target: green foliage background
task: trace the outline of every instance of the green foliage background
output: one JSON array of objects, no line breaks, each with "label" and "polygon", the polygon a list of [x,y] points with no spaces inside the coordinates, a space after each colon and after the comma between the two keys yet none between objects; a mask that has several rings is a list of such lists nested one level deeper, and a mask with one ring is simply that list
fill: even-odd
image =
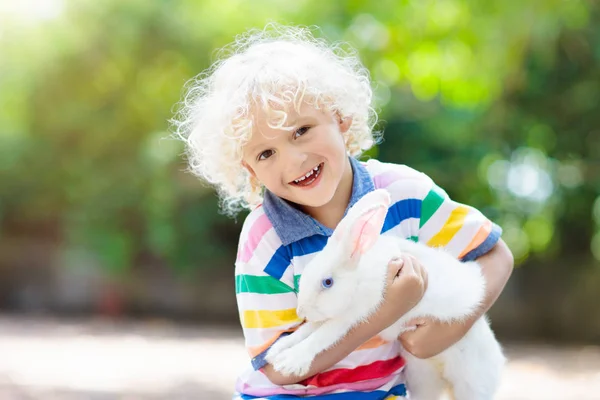
[{"label": "green foliage background", "polygon": [[521,267],[545,266],[539,276],[553,273],[569,279],[596,270],[600,253],[600,130],[598,108],[600,93],[600,14],[596,2],[575,0],[522,1],[510,0],[331,1],[148,0],[55,1],[61,7],[58,17],[42,21],[26,13],[0,12],[0,251],[0,266],[8,272],[31,241],[50,244],[38,256],[52,264],[78,264],[64,260],[84,252],[104,275],[125,280],[151,265],[185,280],[203,271],[230,277],[243,214],[235,222],[219,214],[215,192],[185,172],[181,143],[166,139],[171,118],[185,82],[213,63],[216,50],[250,27],[261,28],[269,21],[320,26],[317,36],[346,41],[359,50],[362,59],[372,72],[385,142],[371,153],[382,160],[408,164],[429,174],[456,200],[476,206],[505,229],[505,236]]}]

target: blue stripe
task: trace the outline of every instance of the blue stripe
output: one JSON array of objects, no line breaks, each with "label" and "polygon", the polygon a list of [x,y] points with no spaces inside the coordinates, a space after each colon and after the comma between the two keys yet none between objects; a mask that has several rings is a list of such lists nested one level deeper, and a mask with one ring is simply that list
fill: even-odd
[{"label": "blue stripe", "polygon": [[[394,387],[387,392],[379,390],[368,392],[354,392],[338,393],[315,396],[308,397],[308,398],[318,400],[384,400],[385,398],[393,395],[398,396],[406,396],[406,388],[404,384],[401,384]],[[241,394],[241,398],[245,400],[263,399],[274,400],[296,399],[301,398],[305,398],[305,396],[287,395],[278,395],[258,397],[249,395]]]},{"label": "blue stripe", "polygon": [[291,244],[290,245],[293,256],[301,256],[314,253],[319,252],[324,248],[328,241],[328,237],[323,235],[315,235],[305,238]]},{"label": "blue stripe", "polygon": [[415,218],[419,219],[421,215],[421,210],[422,200],[418,199],[405,199],[397,202],[389,208],[381,233],[383,233],[395,227],[406,219]]},{"label": "blue stripe", "polygon": [[493,223],[492,229],[490,233],[486,239],[477,247],[466,254],[461,260],[462,262],[472,261],[487,253],[496,245],[499,240],[502,233],[502,229],[497,225]]},{"label": "blue stripe", "polygon": [[288,250],[285,246],[281,245],[277,250],[271,258],[267,265],[264,267],[264,272],[273,277],[280,280],[283,275],[290,264],[290,260]]}]

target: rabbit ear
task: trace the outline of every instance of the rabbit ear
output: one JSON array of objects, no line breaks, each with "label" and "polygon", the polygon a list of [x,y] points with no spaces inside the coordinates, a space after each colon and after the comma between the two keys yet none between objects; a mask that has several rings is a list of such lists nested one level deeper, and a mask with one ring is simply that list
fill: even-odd
[{"label": "rabbit ear", "polygon": [[387,207],[383,205],[376,205],[364,211],[352,225],[349,232],[349,239],[350,257],[352,258],[362,255],[372,247],[379,237],[387,212]]},{"label": "rabbit ear", "polygon": [[333,233],[332,238],[343,246],[344,252],[348,257],[352,258],[365,252],[375,243],[381,231],[389,205],[391,201],[389,193],[384,189],[379,189],[368,193],[356,202],[338,225]]}]

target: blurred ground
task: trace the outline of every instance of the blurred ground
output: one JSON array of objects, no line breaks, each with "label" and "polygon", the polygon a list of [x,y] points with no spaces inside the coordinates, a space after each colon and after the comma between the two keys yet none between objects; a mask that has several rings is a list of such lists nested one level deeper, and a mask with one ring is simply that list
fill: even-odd
[{"label": "blurred ground", "polygon": [[[240,331],[234,328],[190,327],[175,325],[159,321],[141,322],[113,322],[101,320],[70,321],[47,319],[29,319],[6,317],[0,319],[0,400],[25,399],[128,399],[191,399],[222,400],[230,398],[235,376],[246,361]],[[505,346],[510,360],[497,400],[600,399],[600,347],[561,348],[538,345],[514,344]]]}]

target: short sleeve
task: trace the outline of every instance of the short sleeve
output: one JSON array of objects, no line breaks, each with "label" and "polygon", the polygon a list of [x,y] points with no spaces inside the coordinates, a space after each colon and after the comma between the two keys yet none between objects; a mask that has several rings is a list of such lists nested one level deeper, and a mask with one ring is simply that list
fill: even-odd
[{"label": "short sleeve", "polygon": [[238,310],[245,341],[245,345],[255,370],[263,368],[266,364],[264,358],[267,351],[280,337],[293,331],[303,322],[296,314],[297,297],[293,287],[293,274],[287,249],[281,243],[264,213],[257,215],[249,214],[241,232],[235,271],[235,285]]},{"label": "short sleeve", "polygon": [[422,201],[419,222],[418,241],[433,247],[443,247],[453,255],[462,261],[471,261],[485,254],[493,248],[499,240],[502,233],[502,229],[473,207],[456,202],[449,198],[445,191],[435,184],[430,178],[423,174],[423,178],[427,183],[427,190]]}]

